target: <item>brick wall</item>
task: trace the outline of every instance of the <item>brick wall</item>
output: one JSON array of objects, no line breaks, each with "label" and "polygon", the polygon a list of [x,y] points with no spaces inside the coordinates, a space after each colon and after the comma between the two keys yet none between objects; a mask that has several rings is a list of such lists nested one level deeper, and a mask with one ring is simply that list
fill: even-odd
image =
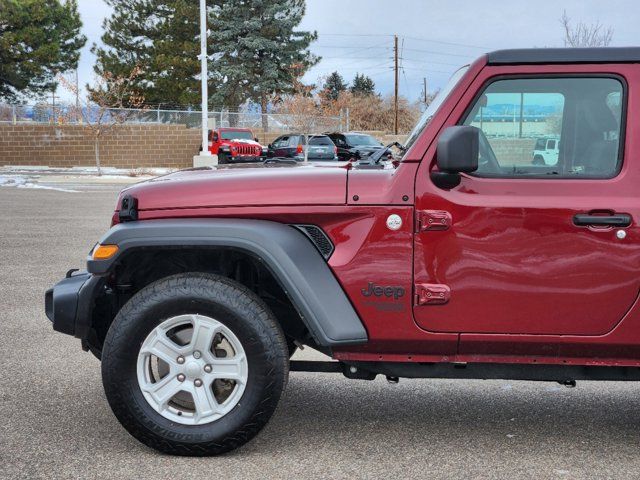
[{"label": "brick wall", "polygon": [[[182,125],[157,125],[128,125],[119,127],[102,137],[100,143],[100,157],[102,166],[125,168],[152,167],[186,168],[192,165],[193,156],[199,151],[201,133],[199,129],[189,129]],[[0,124],[0,166],[11,165],[42,165],[54,167],[90,166],[95,164],[94,143],[90,131],[85,127],[74,125],[53,126],[49,125],[12,124]]]},{"label": "brick wall", "polygon": [[533,152],[536,141],[536,138],[488,138],[489,142],[495,154],[501,165],[530,165],[533,159]]}]

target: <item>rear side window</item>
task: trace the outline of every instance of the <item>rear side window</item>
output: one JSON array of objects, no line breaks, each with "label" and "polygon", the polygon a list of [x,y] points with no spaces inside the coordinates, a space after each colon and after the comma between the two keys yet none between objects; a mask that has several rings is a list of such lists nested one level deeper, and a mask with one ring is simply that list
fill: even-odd
[{"label": "rear side window", "polygon": [[333,146],[333,143],[328,136],[317,136],[309,139],[309,144],[312,145],[316,145]]},{"label": "rear side window", "polygon": [[487,87],[464,119],[463,124],[475,126],[481,130],[479,168],[473,175],[492,177],[521,177],[542,176],[552,178],[612,178],[619,172],[621,167],[621,148],[623,125],[623,83],[616,78],[568,77],[542,78],[529,77],[496,80]]}]

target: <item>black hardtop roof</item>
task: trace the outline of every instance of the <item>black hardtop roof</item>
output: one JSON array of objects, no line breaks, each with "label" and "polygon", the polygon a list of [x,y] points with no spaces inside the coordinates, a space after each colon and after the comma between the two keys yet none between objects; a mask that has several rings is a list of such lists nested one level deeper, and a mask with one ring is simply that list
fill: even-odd
[{"label": "black hardtop roof", "polygon": [[640,47],[604,47],[602,48],[541,48],[497,50],[487,54],[487,63],[491,65],[514,64],[552,64],[575,63],[640,63]]}]

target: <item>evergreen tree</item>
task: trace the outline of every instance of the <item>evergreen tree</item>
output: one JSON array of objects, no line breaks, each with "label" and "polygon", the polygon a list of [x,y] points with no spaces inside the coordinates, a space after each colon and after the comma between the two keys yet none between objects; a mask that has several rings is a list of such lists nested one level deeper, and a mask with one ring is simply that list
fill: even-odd
[{"label": "evergreen tree", "polygon": [[367,96],[375,94],[375,84],[373,80],[369,77],[363,74],[356,73],[356,75],[350,88],[351,93],[357,96]]},{"label": "evergreen tree", "polygon": [[94,46],[93,50],[97,57],[96,72],[102,76],[106,73],[119,77],[126,77],[138,66],[143,72],[137,79],[135,87],[150,105],[163,105],[167,107],[177,107],[197,105],[200,101],[199,25],[199,3],[192,0],[105,0],[107,4],[113,8],[113,15],[104,21],[103,25],[105,32],[102,37],[103,47]]},{"label": "evergreen tree", "polygon": [[344,81],[342,76],[336,71],[328,76],[324,84],[322,93],[325,98],[330,101],[334,101],[338,99],[341,92],[346,91],[347,85]]},{"label": "evergreen tree", "polygon": [[269,102],[280,95],[292,92],[299,78],[320,59],[307,50],[311,42],[317,39],[317,33],[296,30],[305,13],[305,0],[216,0],[213,13],[209,18],[210,38],[217,51],[212,67],[219,80],[215,97],[220,103],[231,110],[235,110],[248,99],[260,104],[264,130],[268,128],[266,115]]},{"label": "evergreen tree", "polygon": [[77,68],[81,48],[85,45],[86,39],[80,32],[82,24],[77,8],[77,0],[0,0],[0,98],[11,101],[22,95],[33,96],[41,95],[55,87],[55,75]]}]

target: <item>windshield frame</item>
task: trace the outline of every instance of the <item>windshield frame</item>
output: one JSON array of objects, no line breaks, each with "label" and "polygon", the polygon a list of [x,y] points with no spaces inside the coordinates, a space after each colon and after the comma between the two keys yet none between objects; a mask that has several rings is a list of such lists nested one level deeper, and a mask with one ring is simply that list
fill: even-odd
[{"label": "windshield frame", "polygon": [[469,64],[463,66],[454,72],[447,83],[437,94],[426,109],[407,138],[405,145],[406,151],[410,149],[439,110],[442,105],[460,82],[468,71],[471,65]]},{"label": "windshield frame", "polygon": [[[220,133],[220,138],[223,140],[254,140],[253,134],[249,131],[235,130],[221,130]],[[227,137],[226,135],[238,135],[238,134],[246,136],[231,136]]]},{"label": "windshield frame", "polygon": [[[375,137],[367,134],[353,133],[345,133],[344,135],[346,140],[348,144],[356,147],[358,146],[371,147],[375,146],[376,147],[381,147],[382,143],[378,141]],[[359,137],[366,138],[369,143],[357,143],[353,141],[355,139]]]}]

